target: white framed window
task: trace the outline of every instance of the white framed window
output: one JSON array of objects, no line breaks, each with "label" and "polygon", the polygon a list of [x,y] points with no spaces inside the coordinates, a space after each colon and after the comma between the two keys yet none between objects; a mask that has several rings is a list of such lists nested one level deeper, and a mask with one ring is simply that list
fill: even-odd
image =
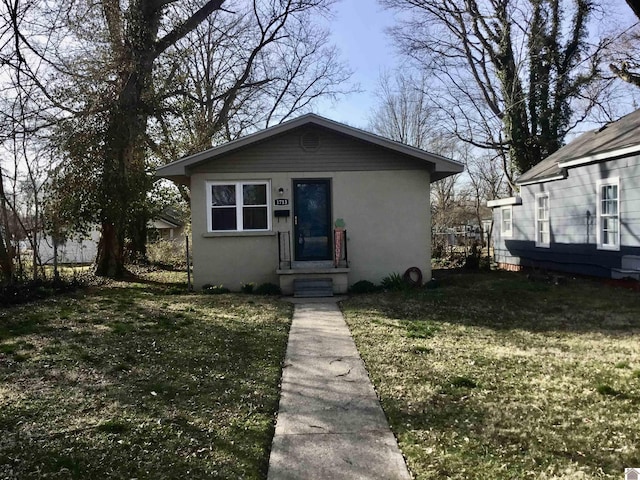
[{"label": "white framed window", "polygon": [[597,181],[597,245],[599,249],[616,250],[620,250],[620,186],[619,177]]},{"label": "white framed window", "polygon": [[550,230],[549,207],[549,193],[540,193],[535,196],[536,211],[535,212],[536,246],[541,247],[550,247]]},{"label": "white framed window", "polygon": [[235,182],[206,182],[207,198],[207,224],[209,232],[269,231],[271,227],[270,200],[271,190],[269,181],[239,181]]},{"label": "white framed window", "polygon": [[500,230],[503,237],[511,237],[513,233],[512,224],[512,206],[503,206],[500,211],[501,213],[501,220],[500,224],[501,224]]}]

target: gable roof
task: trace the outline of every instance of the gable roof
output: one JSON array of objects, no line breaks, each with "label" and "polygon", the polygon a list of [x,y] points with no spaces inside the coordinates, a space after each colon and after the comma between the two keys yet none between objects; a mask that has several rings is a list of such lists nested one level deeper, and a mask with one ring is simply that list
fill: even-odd
[{"label": "gable roof", "polygon": [[268,128],[195,154],[179,159],[157,169],[156,176],[167,178],[183,184],[190,174],[189,169],[224,155],[304,126],[315,125],[346,136],[393,151],[430,164],[433,171],[431,181],[438,180],[462,172],[464,168],[462,164],[456,161],[398,142],[337,122],[315,114],[306,114],[291,120]]},{"label": "gable roof", "polygon": [[520,176],[515,182],[519,185],[524,185],[566,178],[566,169],[580,165],[617,158],[640,153],[640,110],[636,110],[614,122],[608,123],[599,129],[586,132],[542,161]]}]

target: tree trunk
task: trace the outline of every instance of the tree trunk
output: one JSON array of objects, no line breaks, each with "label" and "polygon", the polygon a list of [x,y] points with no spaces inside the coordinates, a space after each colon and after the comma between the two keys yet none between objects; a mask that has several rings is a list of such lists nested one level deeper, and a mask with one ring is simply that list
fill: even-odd
[{"label": "tree trunk", "polygon": [[101,235],[97,250],[96,267],[95,273],[100,276],[104,276],[112,278],[118,278],[123,276],[125,272],[123,253],[123,247],[117,231],[115,225],[103,222]]},{"label": "tree trunk", "polygon": [[129,223],[129,243],[127,249],[131,260],[144,262],[146,260],[147,226],[147,215],[141,213]]},{"label": "tree trunk", "polygon": [[3,183],[2,173],[0,169],[0,281],[4,283],[10,283],[13,279],[14,274],[13,261],[13,250],[10,241],[8,217]]}]

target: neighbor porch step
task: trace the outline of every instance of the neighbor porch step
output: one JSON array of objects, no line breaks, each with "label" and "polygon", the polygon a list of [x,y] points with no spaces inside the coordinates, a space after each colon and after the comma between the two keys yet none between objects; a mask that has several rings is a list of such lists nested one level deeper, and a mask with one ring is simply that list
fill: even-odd
[{"label": "neighbor porch step", "polygon": [[640,269],[628,268],[611,268],[611,279],[622,279],[629,278],[637,280],[640,280]]},{"label": "neighbor porch step", "polygon": [[333,280],[330,278],[296,278],[293,283],[294,297],[302,298],[323,297],[329,297],[333,296]]}]

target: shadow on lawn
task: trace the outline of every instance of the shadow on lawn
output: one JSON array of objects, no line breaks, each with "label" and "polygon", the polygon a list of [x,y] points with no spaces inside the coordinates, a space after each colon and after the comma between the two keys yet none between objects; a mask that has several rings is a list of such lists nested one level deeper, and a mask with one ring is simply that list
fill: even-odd
[{"label": "shadow on lawn", "polygon": [[[0,318],[0,327],[10,340],[36,335],[38,344],[20,361],[8,354],[8,362],[0,362],[0,375],[8,385],[19,385],[20,408],[0,408],[0,423],[7,439],[0,453],[0,477],[8,476],[7,467],[20,478],[29,478],[29,472],[76,478],[137,477],[146,478],[265,477],[277,403],[281,361],[286,347],[288,324],[286,312],[260,299],[254,301],[265,316],[260,321],[246,319],[247,309],[231,298],[197,296],[160,297],[154,284],[125,290],[105,286],[90,295],[91,302],[69,298],[62,302],[44,302],[45,311],[28,313],[34,317],[22,325],[19,318]],[[179,310],[170,310],[162,301],[183,302]]]},{"label": "shadow on lawn", "polygon": [[567,279],[558,285],[545,281],[532,280],[523,274],[506,272],[440,274],[438,288],[394,292],[368,297],[354,297],[350,301],[357,305],[369,304],[372,309],[379,311],[389,318],[412,321],[443,322],[454,324],[486,327],[497,330],[521,330],[533,332],[596,332],[608,335],[638,334],[640,330],[640,298],[636,292],[608,286],[595,280],[583,279]]}]

